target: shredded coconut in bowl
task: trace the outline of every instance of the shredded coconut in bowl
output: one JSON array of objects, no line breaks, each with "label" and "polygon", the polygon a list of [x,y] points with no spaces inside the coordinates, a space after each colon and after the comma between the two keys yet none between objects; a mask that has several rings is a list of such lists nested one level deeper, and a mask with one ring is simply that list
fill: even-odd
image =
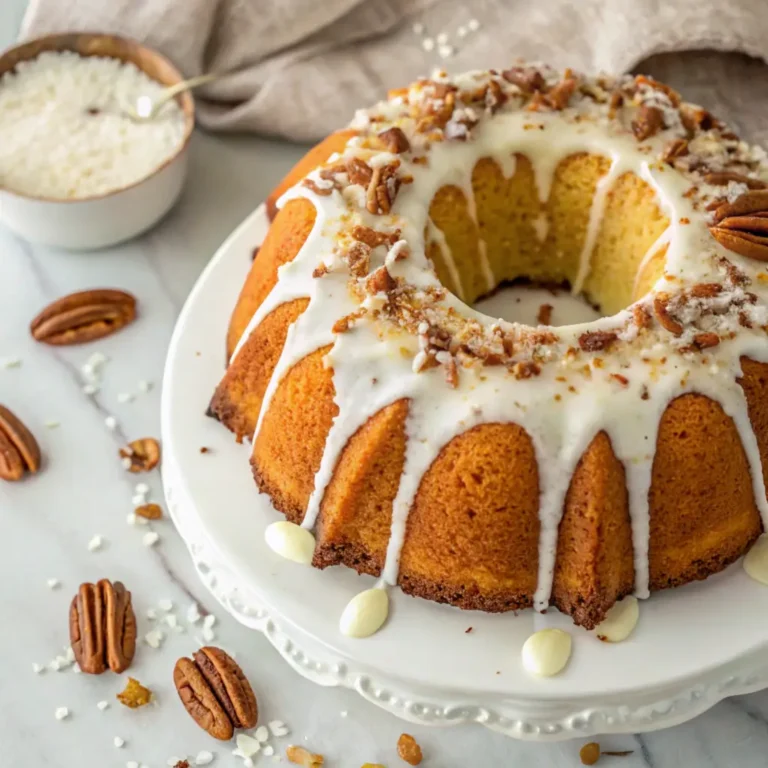
[{"label": "shredded coconut in bowl", "polygon": [[0,187],[26,195],[62,199],[75,199],[105,194],[132,184],[149,175],[177,152],[185,136],[185,116],[175,100],[169,101],[152,121],[136,122],[122,112],[125,105],[135,105],[138,96],[148,96],[154,101],[166,87],[153,80],[133,64],[106,57],[85,57],[73,52],[42,52],[36,59],[19,63],[14,70],[0,77]]}]

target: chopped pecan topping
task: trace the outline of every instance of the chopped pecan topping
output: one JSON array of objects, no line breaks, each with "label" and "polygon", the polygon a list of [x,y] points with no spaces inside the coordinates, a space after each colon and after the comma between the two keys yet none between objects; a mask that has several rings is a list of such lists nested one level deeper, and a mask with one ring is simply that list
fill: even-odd
[{"label": "chopped pecan topping", "polygon": [[453,388],[457,388],[459,381],[459,377],[457,364],[455,358],[451,356],[452,357],[443,364],[445,379],[449,386]]},{"label": "chopped pecan topping", "polygon": [[602,331],[590,331],[582,334],[579,338],[579,345],[582,350],[591,352],[604,350],[609,348],[618,338],[616,332]]},{"label": "chopped pecan topping", "polygon": [[385,214],[389,213],[398,191],[401,181],[397,176],[397,169],[399,165],[399,160],[397,163],[373,169],[372,176],[367,189],[367,200],[366,207],[369,212],[375,214]]},{"label": "chopped pecan topping", "polygon": [[638,86],[645,86],[663,93],[667,96],[672,106],[678,107],[681,103],[681,98],[680,94],[668,85],[656,80],[650,76],[642,75],[637,75],[634,83]]},{"label": "chopped pecan topping", "polygon": [[537,316],[537,322],[541,325],[550,325],[553,311],[553,306],[549,304],[542,304],[539,308]]},{"label": "chopped pecan topping", "polygon": [[740,269],[726,258],[722,257],[718,261],[719,265],[723,268],[727,275],[728,280],[732,286],[746,286],[751,282],[748,276]]},{"label": "chopped pecan topping", "polygon": [[370,266],[371,247],[363,242],[355,241],[350,248],[346,251],[345,256],[350,272],[356,277],[362,277],[368,274]]},{"label": "chopped pecan topping", "polygon": [[322,277],[329,272],[328,268],[325,264],[321,264],[321,265],[315,268],[312,273],[312,277],[317,279]]},{"label": "chopped pecan topping", "polygon": [[351,236],[356,240],[364,243],[372,249],[380,245],[387,245],[391,247],[400,239],[400,230],[396,230],[391,233],[386,233],[378,231],[366,226],[356,225],[351,229]]},{"label": "chopped pecan topping", "polygon": [[547,86],[544,78],[540,71],[532,67],[522,67],[518,66],[502,71],[501,76],[508,82],[519,87],[524,93],[529,94],[537,91],[541,91]]},{"label": "chopped pecan topping", "polygon": [[693,286],[690,290],[690,296],[694,298],[711,298],[718,295],[722,290],[722,286],[717,283],[700,283]]},{"label": "chopped pecan topping", "polygon": [[367,278],[366,285],[366,289],[369,293],[373,294],[381,292],[388,292],[396,287],[396,282],[385,267],[380,267]]},{"label": "chopped pecan topping", "polygon": [[609,110],[608,115],[612,120],[616,115],[618,109],[622,107],[624,100],[624,96],[620,89],[616,89],[611,94],[609,102]]},{"label": "chopped pecan topping", "polygon": [[728,171],[721,171],[723,172],[707,173],[704,177],[704,181],[708,184],[715,186],[725,186],[732,182],[745,184],[751,190],[767,189],[768,185],[762,180],[746,176],[739,173]]},{"label": "chopped pecan topping", "polygon": [[668,331],[676,336],[680,336],[683,332],[683,326],[671,316],[669,309],[669,305],[671,301],[671,296],[664,292],[659,292],[654,298],[654,310],[660,324]]},{"label": "chopped pecan topping", "polygon": [[365,162],[360,159],[352,156],[345,161],[345,165],[349,178],[351,184],[358,184],[367,188],[371,181],[373,175],[373,171]]},{"label": "chopped pecan topping", "polygon": [[410,151],[410,144],[404,132],[398,126],[394,126],[379,134],[379,138],[382,139],[388,151],[398,154]]},{"label": "chopped pecan topping", "polygon": [[609,377],[614,380],[620,384],[625,387],[629,385],[629,379],[625,376],[621,374],[613,373]]},{"label": "chopped pecan topping", "polygon": [[684,156],[688,154],[688,139],[677,138],[668,143],[665,148],[662,155],[663,161],[671,165],[672,165],[676,158]]},{"label": "chopped pecan topping", "polygon": [[716,346],[720,343],[720,338],[716,333],[710,332],[695,334],[693,341],[694,346],[699,350]]},{"label": "chopped pecan topping", "polygon": [[330,196],[333,190],[333,186],[325,187],[321,187],[312,179],[307,178],[303,180],[302,184],[316,194],[322,196]]},{"label": "chopped pecan topping", "polygon": [[631,125],[633,133],[638,140],[642,141],[653,136],[663,129],[664,125],[664,119],[662,110],[656,107],[643,104],[639,108],[637,114]]},{"label": "chopped pecan topping", "polygon": [[636,304],[633,308],[633,318],[635,325],[639,328],[648,328],[651,324],[651,316],[648,308],[642,305]]},{"label": "chopped pecan topping", "polygon": [[540,365],[534,362],[518,361],[512,367],[512,371],[516,379],[520,380],[527,379],[540,374],[541,370]]},{"label": "chopped pecan topping", "polygon": [[698,130],[708,131],[720,123],[705,109],[688,104],[681,104],[679,111],[682,122],[690,136],[694,134]]},{"label": "chopped pecan topping", "polygon": [[567,107],[571,97],[577,88],[578,80],[567,72],[563,79],[552,87],[547,93],[545,98],[548,104],[555,110],[561,110]]}]

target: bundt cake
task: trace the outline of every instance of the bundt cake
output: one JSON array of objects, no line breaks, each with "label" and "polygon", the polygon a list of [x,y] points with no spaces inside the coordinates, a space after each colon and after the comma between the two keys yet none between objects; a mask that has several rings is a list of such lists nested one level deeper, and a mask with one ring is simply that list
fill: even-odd
[{"label": "bundt cake", "polygon": [[[315,532],[314,566],[345,565],[426,599],[493,612],[554,605],[583,627],[594,627],[617,600],[706,578],[745,554],[768,521],[765,480],[768,463],[768,271],[768,165],[764,152],[741,141],[724,123],[647,76],[591,77],[523,64],[507,70],[435,75],[396,92],[311,150],[268,200],[273,222],[242,289],[226,338],[231,362],[211,402],[211,412],[239,438],[251,438],[255,482],[287,519]],[[481,315],[471,305],[501,284],[520,279],[568,284],[604,315],[585,325],[531,327]]]}]

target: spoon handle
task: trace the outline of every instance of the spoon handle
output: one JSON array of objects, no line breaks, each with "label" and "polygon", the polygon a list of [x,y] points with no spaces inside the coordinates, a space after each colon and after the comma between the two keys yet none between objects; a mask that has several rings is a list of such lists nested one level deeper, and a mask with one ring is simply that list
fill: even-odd
[{"label": "spoon handle", "polygon": [[187,79],[165,89],[163,93],[153,104],[153,112],[157,113],[162,106],[178,94],[190,89],[216,80],[220,75],[213,73],[209,73]]}]

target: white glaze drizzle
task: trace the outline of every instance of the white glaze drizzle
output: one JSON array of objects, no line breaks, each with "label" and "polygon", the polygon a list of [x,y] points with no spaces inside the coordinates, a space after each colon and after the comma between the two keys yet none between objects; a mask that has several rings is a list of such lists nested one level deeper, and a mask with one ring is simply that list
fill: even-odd
[{"label": "white glaze drizzle", "polygon": [[428,241],[434,241],[438,246],[444,263],[450,274],[458,296],[463,301],[465,298],[465,291],[459,270],[457,268],[452,252],[443,232],[434,223],[431,218],[427,218],[427,237]]},{"label": "white glaze drizzle", "polygon": [[491,268],[487,253],[487,245],[481,234],[472,178],[472,173],[473,167],[470,167],[462,186],[463,193],[467,202],[469,216],[475,226],[477,233],[477,244],[481,269],[486,282],[488,291],[492,291],[496,286],[496,279]]},{"label": "white glaze drizzle", "polygon": [[[405,464],[392,512],[392,526],[382,581],[396,585],[407,520],[422,479],[444,446],[458,435],[479,424],[515,422],[531,436],[541,474],[539,576],[534,605],[542,610],[549,602],[560,519],[573,470],[595,435],[604,430],[625,470],[632,527],[637,597],[648,594],[648,494],[659,422],[670,401],[683,394],[696,391],[720,403],[737,427],[750,467],[756,503],[766,526],[768,511],[758,448],[748,417],[744,394],[738,382],[741,355],[768,363],[768,345],[761,330],[740,329],[735,338],[708,352],[708,363],[672,352],[663,339],[651,340],[644,352],[654,360],[653,376],[638,352],[607,355],[601,368],[594,368],[591,381],[581,380],[576,392],[555,403],[552,394],[565,392],[556,376],[570,371],[568,359],[556,357],[532,380],[517,380],[502,366],[462,370],[458,388],[446,387],[440,367],[413,373],[412,359],[401,350],[419,351],[416,339],[406,332],[381,334],[376,322],[363,317],[350,331],[336,336],[330,330],[335,321],[358,308],[346,287],[347,274],[332,271],[319,280],[310,276],[319,263],[334,265],[334,234],[351,210],[355,221],[379,229],[398,226],[411,247],[411,257],[393,265],[392,274],[415,286],[432,287],[439,285],[424,252],[424,229],[439,244],[441,234],[428,217],[429,203],[440,186],[466,177],[480,157],[507,158],[517,152],[531,159],[540,200],[547,201],[557,165],[571,154],[586,152],[611,157],[611,169],[597,185],[577,284],[586,280],[607,193],[618,176],[629,171],[650,183],[671,225],[645,255],[641,267],[667,241],[666,273],[692,283],[723,280],[715,265],[716,256],[726,256],[753,277],[754,265],[723,250],[708,234],[705,217],[683,193],[691,184],[683,174],[652,166],[666,136],[649,142],[654,152],[641,151],[633,135],[595,120],[571,121],[558,112],[535,115],[544,130],[526,130],[531,114],[508,111],[478,126],[471,141],[431,146],[429,167],[416,166],[402,156],[403,170],[413,176],[413,183],[401,189],[391,215],[373,216],[354,204],[355,192],[320,197],[304,186],[295,186],[280,202],[299,196],[310,199],[318,210],[315,226],[295,260],[279,269],[279,281],[252,319],[238,346],[274,307],[298,297],[310,297],[309,307],[292,326],[264,399],[257,432],[278,383],[294,364],[322,346],[334,344],[326,363],[331,365],[339,414],[333,423],[303,526],[315,525],[322,497],[344,446],[357,429],[382,408],[401,399],[409,400]],[[629,312],[558,330],[561,350],[574,345],[584,331],[624,329]],[[449,293],[442,303],[487,327],[498,321],[475,312]],[[459,272],[443,237],[441,247],[450,274]],[[609,375],[620,370],[629,383],[621,388]],[[764,308],[766,292],[755,280],[752,286]],[[477,215],[472,194],[466,195],[474,220]],[[692,224],[682,228],[677,221],[685,216]],[[514,397],[498,397],[501,392],[514,392]],[[643,387],[651,391],[647,399],[641,397]],[[592,357],[584,352],[579,364]]]}]

